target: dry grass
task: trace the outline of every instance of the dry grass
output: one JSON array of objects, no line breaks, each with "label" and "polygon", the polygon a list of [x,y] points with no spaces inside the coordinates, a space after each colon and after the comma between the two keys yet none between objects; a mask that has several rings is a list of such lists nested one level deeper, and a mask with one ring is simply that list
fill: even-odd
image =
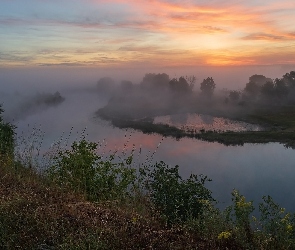
[{"label": "dry grass", "polygon": [[[101,203],[93,203],[86,200],[83,195],[64,190],[51,184],[41,176],[30,169],[20,167],[12,168],[3,164],[0,169],[0,249],[7,249],[226,249],[216,241],[204,240],[195,232],[191,232],[181,227],[170,228],[166,227],[164,222],[150,209],[147,201],[143,198],[123,203],[114,201]],[[229,249],[239,249],[236,245],[230,242],[226,244]]]}]

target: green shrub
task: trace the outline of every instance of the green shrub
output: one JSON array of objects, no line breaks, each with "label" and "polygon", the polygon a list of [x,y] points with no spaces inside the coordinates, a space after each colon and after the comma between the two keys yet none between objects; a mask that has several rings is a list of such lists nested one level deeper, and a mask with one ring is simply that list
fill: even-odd
[{"label": "green shrub", "polygon": [[129,195],[136,177],[135,170],[130,167],[132,160],[132,156],[128,157],[125,161],[115,162],[115,155],[111,155],[108,159],[103,160],[97,153],[96,151],[98,143],[88,142],[84,139],[79,142],[74,142],[69,150],[59,150],[54,158],[54,163],[48,170],[49,177],[60,184],[60,185],[67,186],[78,192],[84,192],[90,200],[112,199],[123,198]]},{"label": "green shrub", "polygon": [[265,248],[270,249],[295,249],[295,215],[286,212],[284,208],[282,208],[277,204],[273,200],[270,196],[263,196],[263,202],[259,204],[259,209],[261,216],[260,215],[259,225],[261,229],[264,234],[264,240]]},{"label": "green shrub", "polygon": [[8,158],[13,158],[14,150],[14,141],[15,131],[14,133],[15,126],[12,125],[12,124],[4,122],[2,117],[2,113],[5,111],[2,109],[2,105],[0,105],[0,155],[1,159]]},{"label": "green shrub", "polygon": [[252,201],[247,202],[245,196],[241,195],[238,190],[233,190],[232,195],[232,199],[233,205],[226,208],[224,214],[225,214],[225,218],[227,222],[230,226],[234,236],[239,243],[248,248],[252,249],[254,244],[253,241],[253,231],[251,227],[251,214],[255,209]]},{"label": "green shrub", "polygon": [[213,200],[210,189],[209,191],[204,185],[207,180],[208,180],[206,176],[191,175],[187,180],[183,180],[179,174],[179,166],[171,167],[162,162],[156,164],[149,169],[145,168],[142,172],[146,179],[146,188],[150,193],[150,197],[155,206],[164,217],[168,224],[175,223],[183,223],[189,219],[196,218],[201,214],[205,203],[214,201]]}]

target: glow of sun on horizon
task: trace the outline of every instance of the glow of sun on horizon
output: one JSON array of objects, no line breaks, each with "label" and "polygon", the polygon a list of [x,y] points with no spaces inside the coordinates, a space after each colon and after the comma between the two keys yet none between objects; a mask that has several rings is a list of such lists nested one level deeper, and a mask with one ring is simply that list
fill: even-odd
[{"label": "glow of sun on horizon", "polygon": [[51,65],[117,67],[154,65],[161,66],[225,65],[248,65],[295,64],[295,60],[289,56],[295,53],[295,26],[293,19],[295,12],[294,2],[287,0],[281,1],[275,0],[258,4],[254,1],[231,1],[218,3],[187,1],[154,0],[150,1],[136,0],[127,1],[121,0],[81,0],[47,1],[29,0],[25,3],[20,0],[12,1],[2,0],[0,14],[0,34],[1,42],[0,65],[8,67],[17,65],[22,66]]}]

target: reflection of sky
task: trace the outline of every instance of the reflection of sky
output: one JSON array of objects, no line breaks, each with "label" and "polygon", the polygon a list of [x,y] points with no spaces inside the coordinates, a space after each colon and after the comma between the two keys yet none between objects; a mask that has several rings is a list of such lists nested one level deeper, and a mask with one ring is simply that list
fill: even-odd
[{"label": "reflection of sky", "polygon": [[188,132],[192,131],[196,132],[200,132],[200,130],[213,131],[255,131],[263,129],[256,125],[247,123],[228,119],[220,117],[214,117],[210,115],[196,114],[174,114],[176,115],[163,116],[159,116],[154,118],[154,123],[166,124],[171,125]]},{"label": "reflection of sky", "polygon": [[[227,204],[231,198],[230,194],[233,188],[238,189],[249,200],[259,201],[263,195],[270,195],[283,206],[294,210],[295,204],[295,198],[291,194],[295,187],[295,172],[294,168],[295,158],[294,150],[286,149],[281,145],[273,143],[262,145],[247,144],[242,147],[224,146],[217,143],[212,143],[189,139],[181,139],[177,141],[171,138],[162,139],[161,135],[146,135],[139,132],[122,130],[109,126],[107,122],[93,119],[93,113],[107,101],[99,97],[96,93],[82,92],[78,93],[65,93],[66,101],[59,106],[31,116],[17,123],[18,131],[30,132],[31,128],[40,124],[45,136],[43,147],[47,150],[51,143],[60,137],[63,132],[67,136],[72,127],[74,127],[71,140],[79,138],[83,129],[87,127],[86,132],[88,140],[101,142],[106,139],[101,150],[108,153],[116,148],[121,153],[124,149],[124,145],[127,141],[127,154],[131,151],[134,143],[136,149],[135,156],[136,161],[143,162],[151,157],[153,162],[162,160],[171,165],[179,165],[182,176],[187,177],[192,173],[206,175],[213,180],[208,186],[213,192],[214,197],[218,200]],[[158,150],[157,145],[162,141]],[[29,122],[30,128],[26,127]],[[153,155],[154,150],[158,151]],[[141,153],[138,152],[141,147]]]}]

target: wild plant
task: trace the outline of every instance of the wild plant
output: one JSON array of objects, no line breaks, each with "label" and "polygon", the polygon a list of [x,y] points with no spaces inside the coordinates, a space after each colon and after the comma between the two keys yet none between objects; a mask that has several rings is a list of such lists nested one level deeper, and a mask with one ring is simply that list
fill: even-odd
[{"label": "wild plant", "polygon": [[131,168],[130,166],[132,162],[132,155],[123,161],[119,162],[114,162],[115,156],[114,154],[105,159],[98,155],[96,151],[99,143],[89,142],[84,139],[78,142],[73,142],[70,149],[66,150],[60,150],[54,158],[54,162],[47,172],[49,177],[56,182],[63,186],[67,186],[76,191],[85,193],[89,199],[93,200],[116,199],[120,198],[121,199],[130,195],[131,187],[135,181],[136,176],[135,169]]},{"label": "wild plant", "polygon": [[227,222],[232,228],[228,229],[232,232],[233,237],[244,246],[249,248],[253,248],[253,231],[251,227],[251,214],[255,209],[252,201],[247,202],[245,196],[241,195],[238,190],[233,190],[232,195],[232,199],[233,205],[226,208],[224,212],[225,218]]},{"label": "wild plant", "polygon": [[281,207],[276,203],[273,200],[270,196],[263,196],[263,202],[259,204],[260,218],[258,222],[258,225],[263,233],[262,240],[261,238],[261,243],[265,248],[270,249],[295,249],[295,214],[287,213],[285,209]]},{"label": "wild plant", "polygon": [[42,159],[41,150],[44,137],[44,133],[41,128],[41,126],[37,127],[38,126],[33,126],[31,129],[29,124],[27,133],[22,132],[16,139],[15,150],[15,160],[20,163],[23,167],[32,168],[37,171],[41,166],[41,161]]},{"label": "wild plant", "polygon": [[149,193],[151,199],[157,210],[161,213],[168,224],[179,223],[183,223],[189,219],[198,217],[202,212],[205,207],[204,203],[213,201],[214,200],[211,195],[211,191],[204,186],[206,181],[209,181],[206,176],[199,175],[199,176],[192,174],[187,180],[183,180],[179,173],[179,166],[171,167],[163,162],[160,162],[148,168],[141,168],[141,174],[145,182],[145,186]]},{"label": "wild plant", "polygon": [[2,107],[2,105],[0,105],[0,159],[1,163],[3,163],[7,161],[11,161],[12,160],[14,155],[15,137],[15,126],[10,123],[4,122],[3,117],[2,119],[2,114],[4,111]]}]

